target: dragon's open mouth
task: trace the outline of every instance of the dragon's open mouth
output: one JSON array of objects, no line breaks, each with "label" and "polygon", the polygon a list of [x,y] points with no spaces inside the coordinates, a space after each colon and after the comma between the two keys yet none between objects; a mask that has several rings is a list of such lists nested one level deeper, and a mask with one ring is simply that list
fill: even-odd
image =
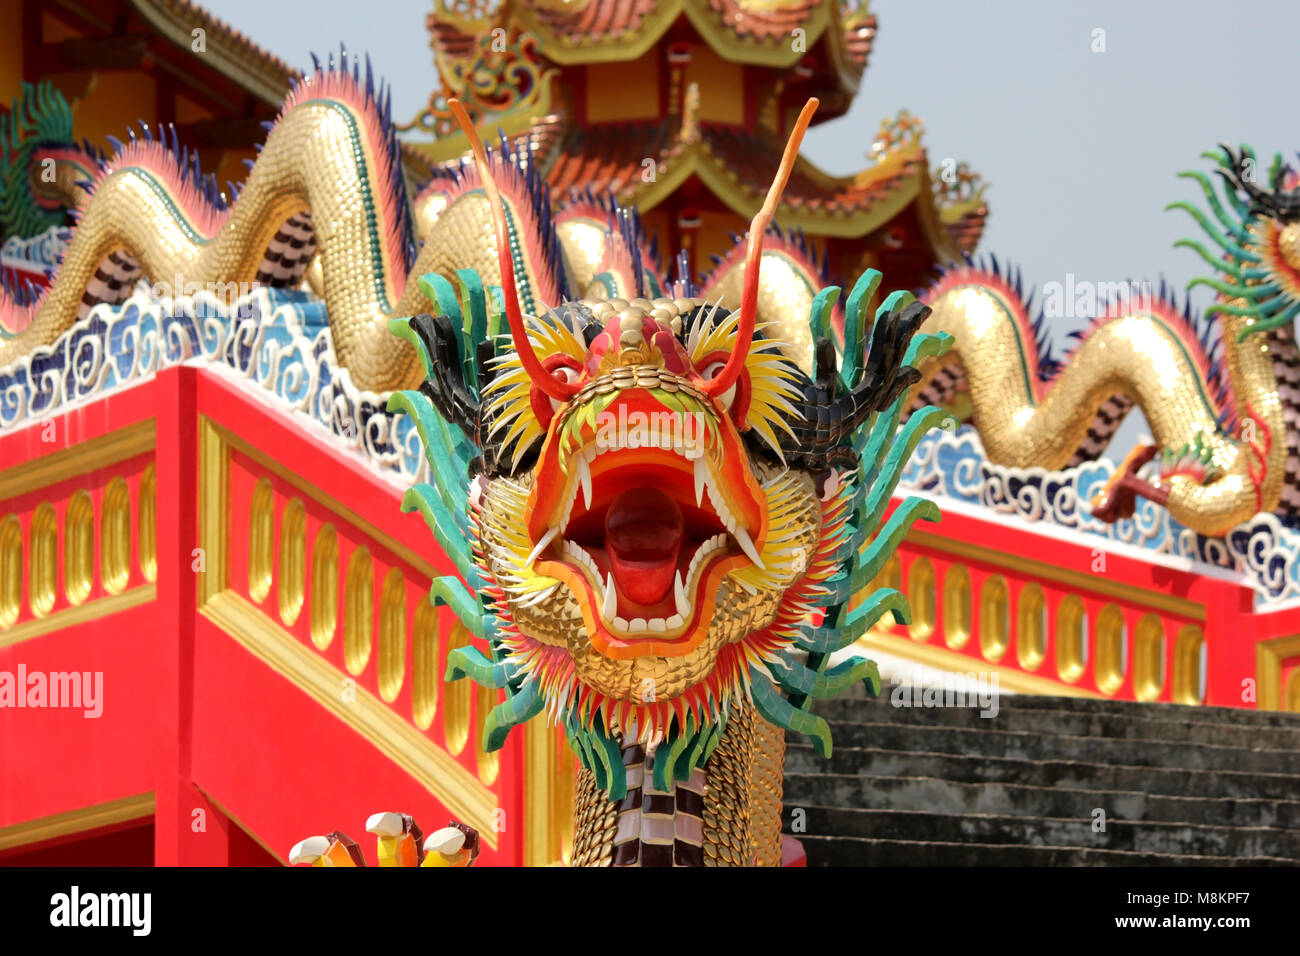
[{"label": "dragon's open mouth", "polygon": [[751,521],[740,516],[763,513],[743,482],[725,480],[717,451],[666,440],[650,448],[607,448],[593,442],[569,455],[566,490],[560,500],[563,510],[538,542],[534,554],[539,572],[564,579],[591,609],[592,621],[603,634],[593,636],[597,644],[637,644],[639,652],[649,652],[642,642],[653,640],[659,653],[696,630],[707,628],[722,575],[745,562],[763,565]]}]

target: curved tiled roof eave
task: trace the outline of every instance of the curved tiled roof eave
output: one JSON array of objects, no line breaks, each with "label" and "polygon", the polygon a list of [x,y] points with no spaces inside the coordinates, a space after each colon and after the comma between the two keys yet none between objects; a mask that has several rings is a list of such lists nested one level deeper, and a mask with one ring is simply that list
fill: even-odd
[{"label": "curved tiled roof eave", "polygon": [[188,0],[129,0],[130,5],[165,38],[183,48],[189,48],[193,40],[193,29],[205,29],[205,58],[216,70],[270,105],[281,106],[291,84],[302,73],[255,44],[241,33]]},{"label": "curved tiled roof eave", "polygon": [[[707,0],[659,0],[646,14],[637,28],[624,30],[616,35],[589,35],[567,36],[551,28],[537,13],[523,4],[513,8],[513,16],[522,28],[537,35],[549,60],[565,65],[596,62],[615,62],[636,59],[645,54],[681,16],[685,16],[719,56],[730,61],[778,67],[791,67],[803,57],[783,35],[779,42],[742,35],[726,24]],[[821,2],[812,7],[810,16],[801,25],[806,32],[807,48],[811,49],[828,31],[834,35],[832,47],[844,47],[844,37],[837,2]],[[846,65],[851,61],[845,50],[835,53]],[[591,0],[598,4],[612,0]]]},{"label": "curved tiled roof eave", "polygon": [[[855,208],[833,203],[823,203],[816,209],[809,203],[781,202],[775,218],[782,227],[798,227],[811,235],[845,238],[859,238],[879,229],[920,198],[929,196],[928,183],[919,172],[895,169],[891,163],[878,178],[882,187],[869,204]],[[766,191],[740,181],[731,165],[711,152],[703,140],[689,146],[651,183],[640,184],[623,194],[644,213],[667,199],[693,174],[735,214],[746,219],[752,218],[761,205]],[[945,231],[938,239],[951,247],[952,242]],[[860,176],[841,181],[861,185]],[[807,160],[800,160],[800,165],[816,170]],[[930,214],[937,219],[937,212],[931,208]],[[920,205],[932,207],[932,203],[925,201]],[[830,178],[817,169],[821,177]]]}]

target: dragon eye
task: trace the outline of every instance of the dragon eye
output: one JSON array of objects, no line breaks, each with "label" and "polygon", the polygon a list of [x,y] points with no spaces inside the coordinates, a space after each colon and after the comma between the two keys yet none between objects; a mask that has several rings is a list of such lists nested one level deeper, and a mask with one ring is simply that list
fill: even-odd
[{"label": "dragon eye", "polygon": [[[727,364],[727,357],[723,356],[706,360],[699,372],[700,378],[707,381],[717,376]],[[724,409],[729,410],[736,396],[737,386],[733,384],[729,389],[716,397],[718,402]]]},{"label": "dragon eye", "polygon": [[[558,355],[550,357],[543,362],[543,366],[550,375],[563,384],[571,384],[576,382],[580,379],[582,372],[576,361],[572,357],[565,355]],[[552,414],[559,412],[564,406],[564,402],[542,394],[541,390],[534,386],[534,398],[544,398],[548,404]],[[544,417],[549,421],[549,416]]]}]

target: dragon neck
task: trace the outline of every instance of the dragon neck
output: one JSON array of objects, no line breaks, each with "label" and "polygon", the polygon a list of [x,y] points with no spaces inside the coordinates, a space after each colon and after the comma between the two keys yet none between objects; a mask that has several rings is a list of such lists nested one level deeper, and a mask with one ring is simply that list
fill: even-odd
[{"label": "dragon neck", "polygon": [[778,865],[780,860],[781,773],[784,760],[784,737],[782,731],[759,716],[751,705],[733,709],[718,747],[703,767],[695,769],[687,781],[669,781],[666,790],[654,787],[654,762],[664,751],[648,752],[643,744],[620,742],[627,785],[625,797],[611,801],[588,770],[580,770],[575,801],[573,864],[580,866],[725,866]]}]

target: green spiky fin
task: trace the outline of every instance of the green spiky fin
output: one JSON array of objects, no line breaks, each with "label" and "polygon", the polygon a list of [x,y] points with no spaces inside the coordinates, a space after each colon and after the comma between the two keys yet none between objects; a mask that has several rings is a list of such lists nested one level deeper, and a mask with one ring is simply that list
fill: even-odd
[{"label": "green spiky fin", "polygon": [[859,277],[850,292],[845,309],[845,329],[842,353],[841,376],[844,385],[851,388],[856,384],[864,364],[865,339],[869,331],[864,325],[867,307],[882,281],[882,275],[878,270],[869,269]]},{"label": "green spiky fin", "polygon": [[35,84],[23,83],[7,115],[0,117],[0,237],[32,238],[65,221],[64,209],[45,209],[38,204],[30,186],[31,167],[38,159],[37,150],[55,143],[74,145],[72,111],[62,93],[48,80]]},{"label": "green spiky fin", "polygon": [[[410,415],[422,444],[432,480],[410,487],[403,499],[403,511],[420,511],[443,552],[451,559],[459,576],[439,576],[431,583],[430,601],[436,606],[447,606],[474,637],[486,642],[487,653],[475,646],[460,647],[448,654],[446,681],[465,679],[504,693],[504,698],[484,717],[482,745],[487,752],[502,748],[511,728],[526,722],[541,711],[545,702],[535,681],[517,673],[506,660],[495,613],[477,592],[483,583],[472,550],[468,513],[469,463],[479,450],[451,423],[442,416],[427,395],[417,390],[402,390],[391,395],[387,409]],[[462,268],[450,278],[432,272],[416,279],[437,315],[446,317],[456,331],[457,369],[476,398],[481,398],[477,361],[477,344],[501,334],[505,328],[500,287],[485,285],[476,271]],[[423,342],[405,319],[394,319],[388,329],[414,347],[426,379],[448,372],[436,367]],[[584,749],[605,768],[609,760],[609,747],[584,731]]]},{"label": "green spiky fin", "polygon": [[[833,696],[861,681],[872,695],[880,693],[880,677],[875,663],[855,654],[830,667],[830,655],[854,643],[887,612],[904,622],[911,619],[907,600],[897,589],[881,588],[862,593],[895,552],[916,520],[939,521],[940,513],[935,503],[912,495],[901,501],[886,522],[882,517],[912,453],[927,430],[952,421],[945,412],[931,405],[912,414],[901,430],[898,425],[911,394],[905,391],[885,410],[869,417],[852,437],[853,448],[860,453],[859,469],[839,491],[852,511],[838,552],[843,566],[825,585],[824,614],[820,625],[806,625],[795,643],[808,654],[802,663],[789,654],[780,655],[765,673],[751,668],[752,699],[764,718],[780,727],[809,735],[819,755],[830,756],[832,741],[828,724],[808,710],[814,699]],[[846,303],[844,339],[840,375],[844,386],[856,385],[865,365],[864,348],[876,323],[889,311],[905,308],[915,300],[909,292],[895,292],[878,308],[870,329],[866,325],[866,308],[882,280],[879,272],[869,269],[855,284]],[[918,333],[913,337],[903,362],[914,367],[923,357],[940,355],[952,345],[950,335]],[[825,314],[814,307],[809,329],[817,336]],[[854,612],[846,613],[847,603],[857,594],[862,602]]]},{"label": "green spiky fin", "polygon": [[[1201,229],[1201,237],[1180,239],[1174,246],[1191,249],[1215,272],[1193,279],[1187,287],[1206,286],[1218,292],[1220,299],[1205,309],[1206,319],[1220,314],[1247,319],[1236,337],[1238,342],[1280,327],[1289,327],[1300,313],[1300,301],[1283,289],[1257,245],[1255,230],[1262,214],[1231,183],[1263,177],[1243,167],[1246,162],[1257,166],[1255,151],[1244,143],[1236,155],[1225,144],[1219,152],[1204,152],[1202,156],[1215,162],[1220,177],[1217,184],[1201,170],[1182,171],[1179,176],[1198,183],[1208,213],[1189,200],[1177,200],[1164,208],[1188,213]],[[1274,154],[1267,179],[1272,182],[1282,168],[1282,154]]]}]

